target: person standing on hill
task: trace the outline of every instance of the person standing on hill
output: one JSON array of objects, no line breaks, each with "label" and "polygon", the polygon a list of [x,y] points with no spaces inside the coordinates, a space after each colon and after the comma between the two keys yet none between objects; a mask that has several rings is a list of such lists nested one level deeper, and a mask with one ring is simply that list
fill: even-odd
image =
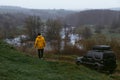
[{"label": "person standing on hill", "polygon": [[46,43],[44,37],[40,34],[42,33],[38,33],[38,36],[36,37],[34,47],[38,49],[38,57],[41,59],[43,59],[44,48],[46,45]]}]

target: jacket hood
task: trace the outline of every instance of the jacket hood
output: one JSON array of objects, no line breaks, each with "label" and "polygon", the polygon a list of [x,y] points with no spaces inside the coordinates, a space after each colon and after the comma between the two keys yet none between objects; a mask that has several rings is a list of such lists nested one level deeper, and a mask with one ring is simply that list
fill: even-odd
[{"label": "jacket hood", "polygon": [[41,36],[37,36],[37,38],[41,38],[43,36],[39,35]]}]

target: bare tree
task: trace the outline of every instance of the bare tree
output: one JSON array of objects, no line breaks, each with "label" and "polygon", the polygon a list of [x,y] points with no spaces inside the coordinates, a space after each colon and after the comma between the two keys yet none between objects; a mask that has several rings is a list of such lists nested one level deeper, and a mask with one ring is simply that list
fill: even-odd
[{"label": "bare tree", "polygon": [[13,26],[10,22],[7,21],[5,22],[4,23],[1,27],[0,25],[0,38],[6,38],[4,39],[8,38],[12,38],[16,36],[17,35],[18,35],[17,31],[17,27]]},{"label": "bare tree", "polygon": [[38,33],[42,31],[44,27],[43,23],[40,18],[41,17],[35,16],[30,16],[26,19],[25,24],[25,25],[27,32],[28,36],[29,34],[30,40],[34,40],[37,34]]},{"label": "bare tree", "polygon": [[82,37],[86,39],[90,38],[92,36],[92,32],[90,28],[89,27],[85,27],[82,32]]},{"label": "bare tree", "polygon": [[70,36],[69,36],[71,32],[70,25],[65,24],[64,27],[64,34],[65,32],[64,36],[65,34],[64,41],[64,49],[65,49],[69,46],[66,44],[70,42]]},{"label": "bare tree", "polygon": [[51,20],[49,19],[46,23],[47,27],[46,32],[46,39],[49,43],[50,42],[51,45],[53,49],[55,49],[57,52],[58,54],[60,52],[61,44],[61,37],[60,33],[62,28],[61,22],[58,20]]}]

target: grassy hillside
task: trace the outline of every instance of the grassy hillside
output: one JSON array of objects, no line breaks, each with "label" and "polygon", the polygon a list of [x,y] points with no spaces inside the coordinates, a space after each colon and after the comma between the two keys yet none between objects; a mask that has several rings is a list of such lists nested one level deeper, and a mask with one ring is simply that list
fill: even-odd
[{"label": "grassy hillside", "polygon": [[21,53],[16,50],[11,46],[5,43],[1,42],[0,43],[0,80],[113,80],[120,79],[120,77],[118,76],[107,75],[102,73],[99,73],[93,70],[91,70],[81,65],[82,66],[77,66],[77,65],[64,62],[54,62],[43,60],[41,60],[35,57],[26,56],[26,55]]}]

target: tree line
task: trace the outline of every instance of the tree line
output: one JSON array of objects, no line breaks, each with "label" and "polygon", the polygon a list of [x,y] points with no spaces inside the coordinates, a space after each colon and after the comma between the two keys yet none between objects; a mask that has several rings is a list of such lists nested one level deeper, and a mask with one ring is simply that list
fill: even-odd
[{"label": "tree line", "polygon": [[[45,36],[46,41],[50,44],[52,49],[54,49],[55,53],[62,53],[69,54],[73,54],[77,53],[78,54],[88,50],[92,45],[91,46],[93,37],[97,42],[99,40],[96,40],[100,38],[94,38],[95,35],[99,35],[103,34],[103,31],[107,29],[108,29],[109,33],[119,33],[120,25],[119,21],[120,19],[118,16],[117,19],[110,24],[112,25],[99,25],[101,24],[95,25],[86,25],[88,24],[82,25],[78,25],[77,27],[62,21],[60,20],[62,19],[49,19],[45,21],[44,21],[38,16],[30,16],[25,18],[24,23],[22,28],[17,27],[11,23],[9,17],[8,20],[1,24],[0,31],[0,38],[11,38],[16,36],[17,35],[23,34],[28,35],[29,38],[27,39],[30,41],[34,41],[36,36],[38,32],[41,32],[43,36]],[[70,40],[70,34],[78,34],[80,38],[82,37],[82,41],[81,39],[78,40],[79,41],[76,41],[75,45],[73,45],[69,44]],[[76,45],[83,45],[84,49],[87,45],[87,47],[84,51],[79,49]],[[64,40],[61,36],[61,32],[64,28]],[[119,42],[118,40],[113,40],[112,38],[112,41],[115,41],[114,43],[116,44],[116,41],[118,42]],[[93,43],[96,44],[101,44],[101,42],[99,42],[97,43]],[[62,47],[65,50],[61,50]],[[114,49],[117,50],[119,53],[119,50],[118,49]],[[63,45],[60,44],[63,42]],[[119,46],[120,45],[116,46],[119,47]],[[71,28],[74,27],[76,28]],[[83,42],[82,44],[81,41]],[[113,45],[112,42],[111,44]],[[103,44],[105,44],[104,42]],[[103,36],[104,38],[104,35]]]}]

